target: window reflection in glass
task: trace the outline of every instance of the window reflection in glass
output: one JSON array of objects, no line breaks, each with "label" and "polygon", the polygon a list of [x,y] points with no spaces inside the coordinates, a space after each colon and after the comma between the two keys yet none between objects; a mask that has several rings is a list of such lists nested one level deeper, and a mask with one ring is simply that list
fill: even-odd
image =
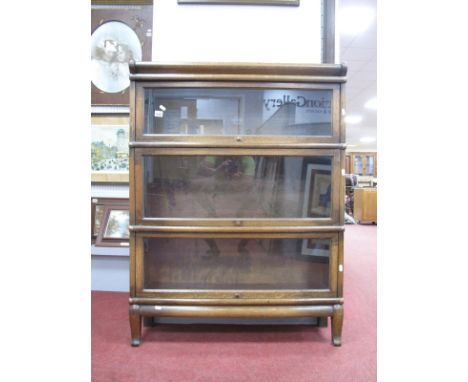
[{"label": "window reflection in glass", "polygon": [[328,289],[329,273],[329,264],[331,239],[228,239],[146,238],[144,242],[144,287],[148,289],[256,289]]},{"label": "window reflection in glass", "polygon": [[332,173],[332,157],[328,156],[197,156],[145,156],[143,164],[144,172],[144,212],[146,217],[189,218],[321,218],[331,216]]},{"label": "window reflection in glass", "polygon": [[145,89],[145,134],[164,134],[177,135],[181,134],[200,135],[331,135],[332,91],[328,90],[252,89]]}]

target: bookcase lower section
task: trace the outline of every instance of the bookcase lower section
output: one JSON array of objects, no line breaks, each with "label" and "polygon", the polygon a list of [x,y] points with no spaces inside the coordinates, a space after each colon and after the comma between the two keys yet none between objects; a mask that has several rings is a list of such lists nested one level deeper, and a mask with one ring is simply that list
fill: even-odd
[{"label": "bookcase lower section", "polygon": [[204,305],[168,305],[146,304],[130,304],[129,306],[129,312],[131,331],[131,342],[132,346],[139,346],[141,338],[142,317],[186,317],[195,318],[199,317],[212,318],[261,318],[316,317],[331,317],[331,326],[332,342],[334,346],[341,346],[341,337],[343,318],[343,304],[305,305],[253,305],[218,306]]}]

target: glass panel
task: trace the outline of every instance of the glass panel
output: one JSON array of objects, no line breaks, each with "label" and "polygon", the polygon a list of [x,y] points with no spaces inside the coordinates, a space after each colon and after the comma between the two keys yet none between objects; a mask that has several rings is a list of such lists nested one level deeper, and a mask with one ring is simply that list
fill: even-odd
[{"label": "glass panel", "polygon": [[177,89],[145,89],[145,134],[164,134],[177,135],[181,134],[202,135],[321,135],[328,136],[332,135],[331,124],[331,118],[332,90],[226,89],[216,89],[181,88]]},{"label": "glass panel", "polygon": [[366,174],[369,175],[373,175],[374,173],[374,157],[372,156],[366,156]]},{"label": "glass panel", "polygon": [[111,210],[109,216],[105,232],[104,234],[104,238],[116,238],[120,239],[125,238],[129,238],[129,210]]},{"label": "glass panel", "polygon": [[329,280],[330,239],[191,239],[149,238],[144,240],[144,288],[149,289],[303,289],[327,289]]},{"label": "glass panel", "polygon": [[363,168],[362,157],[360,156],[354,156],[354,174],[361,175],[363,175]]},{"label": "glass panel", "polygon": [[278,156],[144,156],[144,212],[146,217],[183,218],[298,218],[307,217],[311,218],[330,217],[331,211],[332,177],[332,156],[301,157]]}]

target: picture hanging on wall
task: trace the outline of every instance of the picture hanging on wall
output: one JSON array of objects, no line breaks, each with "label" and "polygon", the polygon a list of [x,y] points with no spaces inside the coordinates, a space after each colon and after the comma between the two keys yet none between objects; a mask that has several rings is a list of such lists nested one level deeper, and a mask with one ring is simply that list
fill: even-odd
[{"label": "picture hanging on wall", "polygon": [[152,0],[132,1],[134,0],[120,1],[116,0],[112,1],[101,0],[92,2],[91,13],[91,98],[92,105],[129,105],[129,71],[128,64],[129,60],[140,61],[152,61],[152,29],[153,9]]},{"label": "picture hanging on wall", "polygon": [[129,151],[128,147],[129,141],[129,116],[113,116],[101,115],[92,117],[91,136],[91,180],[94,182],[128,182],[129,170]]},{"label": "picture hanging on wall", "polygon": [[118,198],[91,198],[91,244],[96,244],[96,240],[98,236],[104,237],[106,236],[103,231],[109,226],[107,219],[109,215],[108,210],[128,211],[129,202],[128,199]]},{"label": "picture hanging on wall", "polygon": [[129,200],[118,198],[91,198],[91,243],[97,246],[129,246]]}]

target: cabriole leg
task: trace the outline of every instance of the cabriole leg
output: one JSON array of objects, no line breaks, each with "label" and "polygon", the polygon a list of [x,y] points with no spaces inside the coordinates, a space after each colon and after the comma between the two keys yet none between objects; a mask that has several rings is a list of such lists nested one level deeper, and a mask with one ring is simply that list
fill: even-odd
[{"label": "cabriole leg", "polygon": [[130,305],[129,310],[129,314],[131,333],[131,345],[134,346],[138,346],[140,345],[141,337],[141,323],[142,321],[141,316],[139,310],[139,305],[133,304],[135,305]]},{"label": "cabriole leg", "polygon": [[343,306],[339,304],[335,304],[333,308],[333,314],[331,318],[332,324],[332,341],[334,346],[341,346],[342,324],[343,326]]}]

